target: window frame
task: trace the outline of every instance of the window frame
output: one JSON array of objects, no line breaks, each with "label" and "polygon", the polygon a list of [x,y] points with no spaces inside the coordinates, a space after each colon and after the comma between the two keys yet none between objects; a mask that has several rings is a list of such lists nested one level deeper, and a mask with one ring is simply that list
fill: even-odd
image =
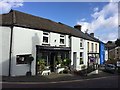
[{"label": "window frame", "polygon": [[89,53],[90,49],[90,44],[91,43],[87,42],[87,46],[88,50],[87,50]]},{"label": "window frame", "polygon": [[[44,32],[43,30],[43,42],[42,40],[43,44],[49,44],[49,34],[51,33],[47,32]],[[44,42],[44,37],[48,39],[48,42]]]},{"label": "window frame", "polygon": [[[60,45],[65,45],[65,35],[61,34],[60,35]],[[61,43],[61,40],[64,40],[64,43]]]},{"label": "window frame", "polygon": [[80,38],[80,49],[83,49],[84,44],[83,46],[84,43],[82,38]]},{"label": "window frame", "polygon": [[91,43],[91,52],[94,52],[94,43]]},{"label": "window frame", "polygon": [[[84,52],[80,52],[80,60],[79,65],[85,64],[84,63],[83,57],[83,53]],[[82,58],[82,62],[81,64],[81,60]],[[82,57],[81,54],[81,53],[82,53]]]},{"label": "window frame", "polygon": [[97,52],[97,44],[95,44],[95,52]]},{"label": "window frame", "polygon": [[[26,64],[24,65],[28,64],[28,63],[26,59],[30,56],[32,55],[30,54],[26,54],[22,55],[16,55],[16,65],[19,65]],[[20,60],[20,58],[24,58],[24,61],[21,60],[21,61],[18,61],[18,58]]]}]

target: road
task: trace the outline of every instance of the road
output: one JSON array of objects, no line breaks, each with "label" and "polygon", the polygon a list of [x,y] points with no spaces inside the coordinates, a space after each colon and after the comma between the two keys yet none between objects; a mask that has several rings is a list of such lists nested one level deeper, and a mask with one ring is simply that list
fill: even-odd
[{"label": "road", "polygon": [[6,82],[2,83],[2,85],[3,87],[1,88],[118,88],[118,76],[108,76],[106,77],[95,78],[89,79],[85,79],[77,80],[67,81],[51,82]]}]

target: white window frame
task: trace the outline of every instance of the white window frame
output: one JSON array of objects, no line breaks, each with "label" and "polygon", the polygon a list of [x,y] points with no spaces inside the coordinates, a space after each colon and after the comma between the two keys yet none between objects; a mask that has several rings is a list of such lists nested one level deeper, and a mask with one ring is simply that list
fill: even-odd
[{"label": "white window frame", "polygon": [[[80,55],[80,60],[79,65],[81,65],[84,64],[84,59],[83,61],[84,57],[83,59],[84,54],[83,56],[84,53],[83,52],[80,52],[80,54],[82,53],[82,56]],[[82,64],[81,63],[81,58],[83,62]]]},{"label": "white window frame", "polygon": [[[47,37],[48,38],[48,42],[45,42],[43,41],[43,44],[49,44],[49,37],[50,33],[48,32],[43,32],[43,38],[44,40],[44,37]],[[49,35],[45,35],[44,33],[48,34]]]},{"label": "white window frame", "polygon": [[[80,49],[83,49],[84,44],[83,46],[84,42],[83,44],[83,40],[84,39],[80,38]],[[81,47],[81,45],[82,45],[82,46]]]},{"label": "white window frame", "polygon": [[96,43],[95,45],[95,52],[97,52],[97,49],[98,45]]},{"label": "white window frame", "polygon": [[61,34],[60,35],[60,39],[64,39],[64,43],[61,43],[60,41],[60,45],[65,45],[65,35]]},{"label": "white window frame", "polygon": [[91,43],[91,52],[94,52],[94,43]]}]

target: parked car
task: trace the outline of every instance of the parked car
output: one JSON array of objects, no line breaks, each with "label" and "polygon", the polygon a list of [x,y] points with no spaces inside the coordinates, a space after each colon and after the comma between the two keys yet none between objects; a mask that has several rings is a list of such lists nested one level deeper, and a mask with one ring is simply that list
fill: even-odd
[{"label": "parked car", "polygon": [[114,64],[105,64],[105,71],[112,72],[110,73],[115,73],[116,67]]}]

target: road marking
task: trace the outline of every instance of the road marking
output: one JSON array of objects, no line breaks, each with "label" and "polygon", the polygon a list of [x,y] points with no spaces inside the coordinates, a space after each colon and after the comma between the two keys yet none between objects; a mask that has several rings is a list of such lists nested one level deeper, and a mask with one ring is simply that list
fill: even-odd
[{"label": "road marking", "polygon": [[106,78],[114,77],[118,77],[116,76],[108,76],[106,77],[102,77],[89,79],[84,79],[80,80],[79,78],[79,80],[75,80],[65,81],[60,81],[56,82],[58,81],[54,82],[0,82],[0,84],[51,84],[60,83],[64,83],[77,82],[82,81],[95,80]]}]

